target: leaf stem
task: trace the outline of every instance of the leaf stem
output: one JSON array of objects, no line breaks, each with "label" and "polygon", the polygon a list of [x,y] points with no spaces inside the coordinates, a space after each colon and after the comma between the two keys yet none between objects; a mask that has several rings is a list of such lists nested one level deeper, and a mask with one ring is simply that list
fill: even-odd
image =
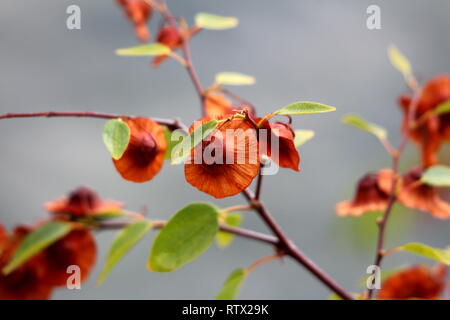
[{"label": "leaf stem", "polygon": [[252,210],[254,209],[250,206],[246,205],[238,205],[234,206],[228,207],[220,211],[223,213],[227,213],[231,212],[242,211]]},{"label": "leaf stem", "polygon": [[254,262],[248,267],[246,269],[247,273],[251,273],[252,272],[259,266],[266,263],[276,259],[280,259],[281,257],[280,255],[276,254],[277,255],[272,255],[263,257]]}]

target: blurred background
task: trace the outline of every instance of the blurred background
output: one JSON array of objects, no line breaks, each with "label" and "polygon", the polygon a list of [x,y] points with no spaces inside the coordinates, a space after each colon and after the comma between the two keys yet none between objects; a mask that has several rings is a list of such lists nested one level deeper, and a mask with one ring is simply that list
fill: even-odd
[{"label": "blurred background", "polygon": [[[266,179],[263,194],[266,203],[286,232],[306,253],[345,287],[355,292],[361,289],[359,282],[374,257],[375,233],[374,214],[358,219],[336,217],[333,206],[338,202],[352,197],[356,181],[367,172],[391,165],[389,158],[373,137],[341,124],[339,119],[346,113],[355,112],[386,127],[394,144],[398,144],[400,115],[396,102],[397,95],[407,90],[403,80],[387,59],[386,47],[393,42],[409,57],[418,78],[423,81],[437,74],[449,71],[450,2],[446,0],[399,0],[395,1],[359,0],[288,0],[280,1],[258,0],[169,0],[168,4],[175,15],[186,17],[191,24],[194,16],[199,11],[239,17],[241,23],[237,29],[203,32],[192,40],[193,59],[204,85],[211,84],[215,73],[222,71],[237,71],[256,76],[256,86],[236,88],[236,92],[256,104],[259,114],[273,111],[295,100],[312,100],[336,106],[338,112],[295,118],[295,128],[316,130],[316,137],[300,148],[302,173],[294,173],[286,169]],[[181,117],[187,124],[199,117],[198,100],[188,77],[176,62],[170,60],[157,69],[152,69],[148,58],[125,58],[114,55],[115,49],[137,45],[132,27],[113,0],[70,0],[51,1],[1,0],[0,5],[0,112],[73,111],[81,110],[172,118]],[[199,192],[184,181],[182,167],[172,167],[167,162],[163,171],[153,180],[144,184],[134,184],[123,180],[115,170],[101,139],[102,119],[15,119],[0,121],[0,219],[8,228],[45,217],[43,203],[61,196],[79,185],[87,185],[98,190],[102,197],[123,200],[131,211],[147,205],[150,218],[166,219],[190,201],[212,201],[222,207],[245,203],[241,196],[219,201]],[[98,235],[99,251],[98,263],[89,281],[79,290],[57,290],[54,299],[212,299],[231,270],[248,265],[260,257],[272,253],[268,247],[248,240],[238,239],[227,249],[211,248],[200,258],[171,274],[149,273],[145,266],[153,234],[149,235],[121,262],[102,286],[96,287],[95,281],[114,233],[105,232]],[[326,299],[331,292],[288,258],[283,265],[273,262],[256,269],[247,280],[238,296],[242,299]],[[450,222],[434,220],[424,213],[408,211],[398,207],[388,230],[388,248],[410,241],[420,241],[433,246],[443,247],[450,244],[448,233]],[[66,29],[66,7],[72,4],[81,6],[82,30]],[[366,28],[366,8],[372,4],[380,5],[382,29],[371,31]],[[397,254],[384,260],[386,269],[423,260],[407,254]],[[244,220],[244,227],[266,232],[265,226],[250,212]],[[416,162],[418,152],[410,146],[403,161],[404,168]],[[161,22],[154,18],[151,24],[154,33]]]}]

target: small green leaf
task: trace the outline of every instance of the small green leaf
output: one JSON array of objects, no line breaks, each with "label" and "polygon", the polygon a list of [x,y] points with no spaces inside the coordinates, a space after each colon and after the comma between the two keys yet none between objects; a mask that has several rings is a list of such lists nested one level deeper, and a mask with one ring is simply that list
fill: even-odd
[{"label": "small green leaf", "polygon": [[112,119],[107,121],[103,129],[103,140],[106,147],[113,159],[117,160],[121,158],[126,150],[130,139],[130,130],[128,126],[125,122],[120,119]]},{"label": "small green leaf", "polygon": [[223,72],[216,74],[215,79],[216,84],[223,85],[253,85],[256,81],[254,77],[240,73],[234,72]]},{"label": "small green leaf", "polygon": [[153,43],[149,44],[146,44],[128,48],[122,48],[116,50],[116,54],[120,56],[133,56],[137,57],[152,56],[167,55],[171,53],[171,49],[167,46],[163,44],[159,43]]},{"label": "small green leaf", "polygon": [[172,153],[175,147],[182,141],[181,139],[182,137],[180,136],[178,141],[173,141],[172,138],[172,131],[171,131],[167,129],[163,131],[165,136],[167,146],[165,156],[165,160],[170,160],[171,158]]},{"label": "small green leaf", "polygon": [[310,102],[306,101],[304,102],[297,102],[290,104],[275,112],[275,114],[280,115],[299,115],[308,114],[321,113],[335,111],[337,108],[314,102]]},{"label": "small green leaf", "polygon": [[450,112],[450,100],[447,101],[442,103],[438,105],[434,111],[435,114],[439,115],[443,114],[448,113]]},{"label": "small green leaf", "polygon": [[424,183],[428,185],[439,187],[450,187],[450,167],[445,166],[441,165],[437,165],[435,166],[430,167],[422,174],[421,181]]},{"label": "small green leaf", "polygon": [[55,222],[50,222],[40,227],[27,235],[23,240],[19,247],[14,254],[10,262],[3,268],[2,272],[6,275],[10,273],[34,256],[49,246],[69,233],[73,226],[69,223],[54,221]]},{"label": "small green leaf", "polygon": [[216,300],[234,300],[237,295],[241,286],[242,286],[243,282],[245,279],[248,273],[246,269],[237,269],[232,272],[227,279],[218,295],[216,296]]},{"label": "small green leaf", "polygon": [[387,135],[387,131],[383,128],[373,123],[368,122],[364,119],[357,115],[353,115],[351,114],[343,117],[342,122],[345,124],[355,127],[359,129],[367,132],[375,136],[379,139],[381,140],[386,139]]},{"label": "small green leaf", "polygon": [[[220,231],[219,230],[216,237],[216,241],[219,247],[224,248],[229,246],[233,240],[234,239],[234,235],[228,232]],[[242,223],[243,217],[240,213],[236,212],[232,212],[234,213],[230,213],[226,214],[224,224],[228,226],[234,227],[238,227]]]},{"label": "small green leaf", "polygon": [[102,284],[111,271],[115,266],[126,254],[141,238],[151,230],[151,225],[149,221],[139,221],[129,225],[118,233],[111,246],[104,266],[102,271],[97,281],[98,284]]},{"label": "small green leaf", "polygon": [[344,299],[335,293],[333,293],[326,299],[329,300],[342,300]]},{"label": "small green leaf", "polygon": [[205,29],[218,30],[222,30],[236,27],[240,21],[234,17],[230,17],[222,16],[206,13],[198,13],[195,17],[195,22],[197,26]]},{"label": "small green leaf", "polygon": [[302,145],[311,139],[315,136],[315,132],[311,130],[295,130],[295,134],[294,143],[295,147],[298,147]]},{"label": "small green leaf", "polygon": [[175,151],[171,152],[175,154],[172,160],[171,164],[174,165],[182,163],[185,159],[189,157],[191,150],[197,146],[201,142],[216,128],[219,122],[217,120],[213,120],[203,124],[194,130],[190,135],[185,137],[182,142],[178,143],[175,147]]},{"label": "small green leaf", "polygon": [[404,245],[393,249],[393,250],[398,251],[396,250],[406,251],[440,262],[450,266],[450,250],[441,249],[435,248],[430,247],[421,243],[408,243]]},{"label": "small green leaf", "polygon": [[389,59],[391,63],[396,69],[402,73],[405,78],[410,77],[412,74],[412,69],[410,63],[406,57],[393,45],[392,45],[388,47],[388,53]]},{"label": "small green leaf", "polygon": [[101,212],[91,215],[87,218],[91,218],[95,220],[106,220],[118,218],[124,216],[124,212],[120,210],[120,211]]},{"label": "small green leaf", "polygon": [[179,268],[193,260],[199,256],[210,247],[219,228],[218,219],[218,209],[207,203],[192,203],[178,211],[168,222],[164,228],[159,233],[154,242],[148,263],[148,267],[151,271],[160,272],[170,272]]}]

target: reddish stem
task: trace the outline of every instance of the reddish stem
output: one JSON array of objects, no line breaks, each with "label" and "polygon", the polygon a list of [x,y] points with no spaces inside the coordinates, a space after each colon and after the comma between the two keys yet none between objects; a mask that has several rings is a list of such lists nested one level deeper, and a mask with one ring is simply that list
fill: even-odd
[{"label": "reddish stem", "polygon": [[[278,247],[279,241],[276,237],[246,229],[227,226],[228,225],[221,225],[220,228],[221,231],[228,232],[241,237],[260,242],[265,243]],[[119,230],[129,225],[130,222],[104,222],[98,226],[98,229],[103,230]],[[167,222],[162,220],[156,221],[151,221],[153,228],[159,229],[164,227]]]},{"label": "reddish stem", "polygon": [[[396,192],[397,186],[399,179],[399,169],[400,159],[403,152],[408,143],[411,129],[410,129],[405,133],[403,134],[402,139],[396,152],[392,153],[392,163],[393,176],[389,201],[383,217],[378,222],[378,226],[379,230],[376,249],[374,265],[380,268],[384,255],[385,239],[387,224],[392,214],[393,207],[397,199]],[[421,91],[419,88],[416,88],[407,116],[407,120],[408,128],[411,128],[413,123]],[[369,299],[373,298],[374,289],[372,288],[367,290],[368,298]]]},{"label": "reddish stem", "polygon": [[276,236],[280,242],[278,247],[288,255],[298,262],[314,275],[315,277],[331,290],[345,300],[352,300],[353,298],[323,270],[318,266],[296,247],[288,238],[284,232],[274,219],[263,203],[255,198],[253,194],[250,190],[246,189],[242,193],[244,196],[259,214],[266,224]]},{"label": "reddish stem", "polygon": [[[201,112],[204,117],[205,113],[205,98],[204,91],[197,73],[192,61],[192,58],[189,46],[189,41],[192,36],[200,31],[200,29],[195,29],[195,32],[190,34],[189,36],[183,35],[183,38],[181,46],[183,52],[183,56],[185,61],[185,67],[187,71],[194,86],[198,96],[199,96],[202,108]],[[178,26],[175,18],[168,8],[165,1],[162,0],[157,8],[167,23],[173,26],[178,28]]]},{"label": "reddish stem", "polygon": [[[45,117],[83,117],[90,118],[111,119],[131,117],[131,116],[112,114],[100,113],[87,111],[75,112],[63,112],[50,111],[46,112],[24,113],[8,113],[0,115],[0,120],[4,119],[17,118]],[[182,130],[187,131],[187,127],[177,119],[173,120],[172,119],[150,118],[161,125],[165,125],[171,130],[181,129]]]}]

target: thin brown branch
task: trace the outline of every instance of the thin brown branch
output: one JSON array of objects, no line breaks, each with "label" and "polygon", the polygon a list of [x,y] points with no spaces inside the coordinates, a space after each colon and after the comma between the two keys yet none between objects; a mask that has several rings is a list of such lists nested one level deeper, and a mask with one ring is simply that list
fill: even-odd
[{"label": "thin brown branch", "polygon": [[298,262],[315,276],[320,281],[331,290],[345,300],[353,300],[352,296],[349,294],[338,284],[323,270],[298,249],[288,238],[284,232],[274,219],[263,203],[255,198],[254,194],[250,190],[246,189],[242,193],[245,197],[259,214],[262,219],[279,240],[279,249]]},{"label": "thin brown branch", "polygon": [[[48,111],[46,112],[22,113],[8,113],[0,115],[0,120],[4,119],[19,118],[47,117],[79,117],[92,118],[109,119],[124,118],[133,117],[126,115],[110,114],[94,112],[89,111],[71,112],[66,112]],[[180,129],[187,132],[186,126],[178,119],[168,119],[154,118],[152,117],[151,119],[160,124],[166,126],[171,130]]]},{"label": "thin brown branch", "polygon": [[[397,193],[397,186],[399,179],[399,169],[400,159],[403,152],[408,143],[410,134],[414,120],[421,92],[421,88],[416,88],[414,95],[409,108],[407,116],[408,128],[410,128],[407,132],[403,134],[402,138],[396,153],[392,153],[392,163],[393,176],[389,201],[386,209],[382,217],[378,222],[378,229],[379,229],[375,255],[374,265],[380,268],[385,252],[385,241],[387,224],[392,214],[393,207],[397,200],[396,191]],[[368,299],[373,298],[374,289],[370,287],[367,292]]]},{"label": "thin brown branch", "polygon": [[[189,45],[189,41],[193,34],[197,33],[201,29],[195,29],[194,28],[195,32],[188,35],[183,35],[181,47],[182,51],[183,51],[184,65],[193,84],[197,94],[200,100],[202,108],[202,116],[206,115],[205,114],[205,98],[204,91],[197,73],[192,61],[192,58]],[[168,24],[178,28],[177,22],[175,18],[168,8],[165,1],[163,0],[156,7]]]},{"label": "thin brown branch", "polygon": [[[250,230],[242,228],[231,227],[226,225],[220,225],[220,231],[228,232],[241,237],[272,245],[278,247],[279,242],[277,238],[270,235],[265,234]],[[116,230],[121,229],[130,224],[129,220],[124,222],[103,222],[95,228],[99,230]],[[158,229],[163,228],[167,222],[163,220],[158,220],[156,221],[151,221],[153,228]]]}]

